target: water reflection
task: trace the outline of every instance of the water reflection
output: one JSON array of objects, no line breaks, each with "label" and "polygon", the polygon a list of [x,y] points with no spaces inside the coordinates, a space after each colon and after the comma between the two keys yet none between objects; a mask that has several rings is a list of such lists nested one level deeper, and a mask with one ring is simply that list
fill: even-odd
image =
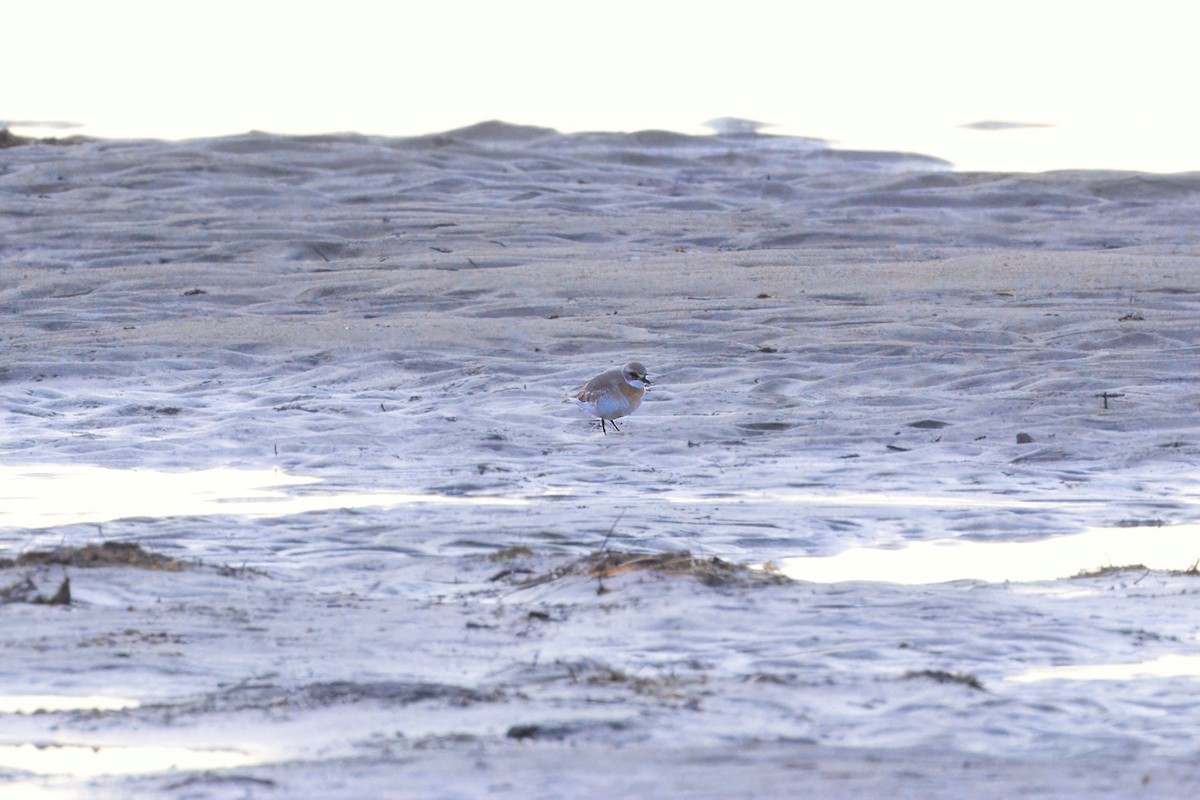
[{"label": "water reflection", "polygon": [[294,476],[275,469],[253,470],[225,468],[177,472],[85,466],[43,465],[0,466],[0,527],[43,528],[82,523],[95,523],[130,517],[163,517],[232,514],[248,516],[278,516],[340,508],[385,507],[417,503],[488,505],[525,505],[527,501],[517,498],[480,496],[450,496],[428,493],[392,492],[302,493],[295,489],[320,483],[319,479]]},{"label": "water reflection", "polygon": [[1127,663],[1067,665],[1037,668],[1020,674],[1007,677],[1007,681],[1017,683],[1030,683],[1051,680],[1064,680],[1119,681],[1148,678],[1200,677],[1200,655],[1168,654],[1151,660]]},{"label": "water reflection", "polygon": [[1029,542],[996,542],[932,541],[916,542],[897,549],[853,548],[832,556],[783,558],[773,566],[792,579],[814,582],[877,581],[904,584],[925,584],[961,580],[1004,582],[1044,581],[1075,576],[1081,572],[1109,567],[1140,565],[1150,569],[1184,571],[1195,567],[1200,555],[1200,524],[1158,527],[1096,527],[1078,533]]}]

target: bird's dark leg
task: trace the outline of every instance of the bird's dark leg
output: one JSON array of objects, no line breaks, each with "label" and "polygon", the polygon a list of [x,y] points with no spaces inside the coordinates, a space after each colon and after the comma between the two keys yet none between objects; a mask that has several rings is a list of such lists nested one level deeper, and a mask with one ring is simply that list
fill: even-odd
[{"label": "bird's dark leg", "polygon": [[615,431],[620,432],[620,430],[615,422],[615,420],[609,420],[609,423],[613,426]]},{"label": "bird's dark leg", "polygon": [[601,418],[602,431],[606,436],[606,424],[604,418]]}]

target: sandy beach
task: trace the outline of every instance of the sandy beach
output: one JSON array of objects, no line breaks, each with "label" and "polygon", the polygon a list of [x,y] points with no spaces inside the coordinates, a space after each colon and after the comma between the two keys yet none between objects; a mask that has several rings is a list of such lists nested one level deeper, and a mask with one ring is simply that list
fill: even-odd
[{"label": "sandy beach", "polygon": [[[1181,798],[1200,792],[1200,324],[1200,173],[962,173],[927,155],[835,150],[816,140],[737,133],[695,137],[661,132],[570,134],[494,122],[420,138],[250,135],[202,140],[11,142],[0,153],[0,618],[0,790],[15,797],[470,797]],[[653,382],[640,409],[607,434],[565,399],[590,377],[636,358]]]}]

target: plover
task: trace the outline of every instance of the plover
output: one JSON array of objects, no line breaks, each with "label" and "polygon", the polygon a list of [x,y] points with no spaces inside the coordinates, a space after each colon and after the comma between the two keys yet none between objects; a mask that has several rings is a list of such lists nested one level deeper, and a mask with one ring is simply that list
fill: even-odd
[{"label": "plover", "polygon": [[630,414],[640,406],[646,387],[651,384],[646,375],[646,369],[640,362],[631,361],[622,368],[606,371],[593,378],[572,395],[572,399],[581,407],[601,420],[602,430],[606,434],[606,423],[611,423],[615,430],[619,430],[614,419]]}]

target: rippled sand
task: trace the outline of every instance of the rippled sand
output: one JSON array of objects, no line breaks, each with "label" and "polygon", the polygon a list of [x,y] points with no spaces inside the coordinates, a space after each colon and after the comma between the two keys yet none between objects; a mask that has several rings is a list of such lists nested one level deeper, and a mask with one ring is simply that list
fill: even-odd
[{"label": "rippled sand", "polygon": [[[23,790],[108,796],[543,797],[736,795],[850,797],[1182,797],[1196,790],[1200,627],[1197,612],[1200,302],[1195,235],[1200,176],[1075,172],[1022,175],[957,173],[921,155],[836,152],[814,141],[748,135],[572,134],[491,123],[421,139],[249,136],[199,141],[30,144],[0,150],[0,415],[0,555],[3,623],[0,776]],[[655,381],[639,411],[606,436],[563,398],[594,373],[637,358]],[[174,562],[42,563],[19,557],[106,542],[134,544]],[[48,601],[67,578],[71,603]]]}]

